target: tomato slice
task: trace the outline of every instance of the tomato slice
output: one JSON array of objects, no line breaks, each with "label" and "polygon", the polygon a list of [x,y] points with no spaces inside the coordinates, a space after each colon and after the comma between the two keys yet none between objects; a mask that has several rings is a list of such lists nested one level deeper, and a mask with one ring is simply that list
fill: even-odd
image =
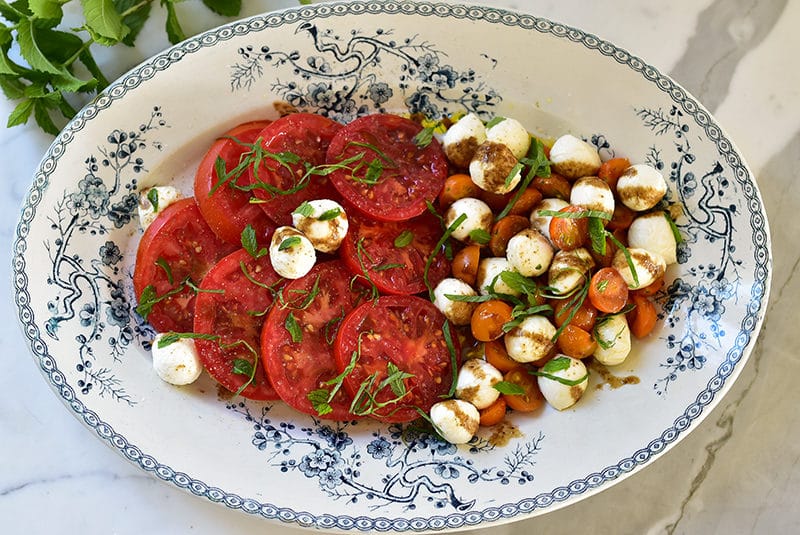
[{"label": "tomato slice", "polygon": [[[351,290],[350,282],[352,275],[339,260],[318,263],[306,276],[290,282],[283,289],[284,304],[276,303],[266,318],[261,335],[261,354],[264,365],[277,393],[287,404],[304,413],[319,416],[308,396],[311,391],[332,387],[324,384],[340,374],[334,358],[333,343],[341,321],[356,305],[364,294]],[[357,418],[349,412],[351,398],[342,387],[329,404],[333,411],[319,417],[337,420],[347,420]],[[290,313],[302,330],[301,339],[294,341],[286,325]]]},{"label": "tomato slice", "polygon": [[[353,274],[362,275],[365,269],[369,278],[379,290],[386,293],[411,295],[425,291],[424,270],[427,261],[442,235],[441,227],[437,219],[430,212],[408,221],[398,222],[383,222],[358,214],[350,214],[349,219],[349,231],[340,249],[341,257]],[[428,271],[428,282],[434,287],[449,274],[450,262],[446,259],[443,248],[434,256]]]},{"label": "tomato slice", "polygon": [[138,247],[133,280],[135,293],[141,307],[143,294],[147,290],[158,298],[146,319],[159,332],[187,332],[192,330],[195,299],[195,292],[186,283],[187,279],[198,285],[208,271],[223,257],[235,250],[234,246],[219,239],[203,218],[193,197],[178,201],[165,208],[144,233]]},{"label": "tomato slice", "polygon": [[504,381],[514,384],[522,388],[524,394],[503,394],[508,406],[514,410],[522,412],[531,412],[536,410],[544,405],[544,398],[540,390],[535,376],[529,373],[529,368],[521,365],[504,374]]},{"label": "tomato slice", "polygon": [[[246,368],[255,366],[253,382],[242,390],[241,395],[249,399],[262,400],[280,399],[271,384],[260,360],[260,335],[264,314],[273,301],[272,294],[282,280],[273,270],[268,257],[254,258],[243,248],[221,259],[207,274],[200,285],[202,291],[198,293],[195,303],[194,333],[219,336],[216,340],[195,339],[200,358],[206,370],[214,379],[231,392],[236,392],[251,379]],[[236,361],[246,361],[250,366],[244,365]]]},{"label": "tomato slice", "polygon": [[256,205],[250,202],[251,193],[232,187],[237,184],[243,186],[249,184],[249,178],[246,172],[210,193],[220,180],[215,169],[217,159],[221,158],[229,172],[237,166],[243,153],[250,149],[241,143],[252,143],[260,132],[271,122],[263,120],[244,123],[228,131],[213,143],[202,160],[195,175],[194,192],[200,211],[211,228],[220,239],[238,246],[241,242],[241,234],[245,227],[249,224],[255,229],[257,236],[267,236],[274,230],[274,226],[263,210]]},{"label": "tomato slice", "polygon": [[440,193],[448,174],[448,163],[440,144],[434,139],[424,149],[415,143],[414,138],[423,128],[409,119],[387,114],[376,114],[358,118],[344,127],[332,140],[327,155],[328,164],[337,164],[352,158],[357,158],[345,167],[331,172],[331,182],[348,202],[367,215],[382,221],[395,221],[406,220],[422,214],[426,209],[426,202],[432,202]]},{"label": "tomato slice", "polygon": [[[418,409],[427,413],[432,405],[449,392],[452,383],[453,363],[443,332],[445,317],[430,301],[414,296],[395,295],[382,297],[362,304],[347,316],[341,326],[335,342],[335,357],[340,370],[347,370],[355,354],[355,363],[352,370],[344,379],[344,386],[353,397],[357,396],[363,385],[373,385],[368,390],[378,404],[387,403],[383,408],[371,404],[370,416],[384,422],[407,422],[419,418]],[[381,384],[394,368],[409,375],[381,388]],[[370,409],[369,394],[356,401],[358,407]],[[454,357],[460,354],[457,339],[454,335],[453,340]]]},{"label": "tomato slice", "polygon": [[[321,115],[306,113],[294,113],[280,118],[263,129],[257,136],[262,139],[263,149],[276,157],[265,157],[255,173],[252,166],[249,171],[249,182],[254,187],[253,194],[263,202],[257,203],[271,220],[280,225],[292,225],[291,212],[303,202],[315,199],[339,199],[338,193],[331,185],[327,176],[313,174],[306,177],[307,166],[314,167],[325,163],[327,150],[335,134],[342,129],[342,125]],[[276,188],[282,192],[270,191],[267,187]]]}]

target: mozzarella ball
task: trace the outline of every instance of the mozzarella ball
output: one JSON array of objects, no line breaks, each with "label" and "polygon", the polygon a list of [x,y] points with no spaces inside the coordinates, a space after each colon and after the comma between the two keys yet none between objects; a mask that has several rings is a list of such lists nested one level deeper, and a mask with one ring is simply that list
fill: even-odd
[{"label": "mozzarella ball", "polygon": [[579,287],[586,279],[586,273],[594,267],[595,263],[593,258],[589,252],[584,248],[579,248],[569,251],[561,250],[555,254],[548,270],[548,284],[556,294],[563,295]]},{"label": "mozzarella ball", "polygon": [[[292,212],[293,225],[308,238],[317,251],[331,253],[337,250],[347,233],[349,225],[347,216],[342,206],[335,201],[327,199],[310,200],[303,206],[308,207],[305,211],[308,215]],[[323,219],[319,218],[324,215]]]},{"label": "mozzarella ball", "polygon": [[452,164],[461,168],[467,168],[478,146],[486,141],[487,135],[485,127],[483,123],[475,113],[469,113],[450,126],[442,137],[442,144],[446,155]]},{"label": "mozzarella ball", "polygon": [[552,243],[552,240],[549,231],[552,216],[540,215],[540,212],[557,212],[570,205],[569,203],[561,199],[555,198],[545,198],[535,206],[530,215],[531,226],[542,234]]},{"label": "mozzarella ball", "polygon": [[502,257],[489,257],[481,260],[478,267],[477,277],[476,281],[479,293],[486,296],[490,293],[489,288],[493,286],[494,292],[518,296],[520,292],[508,286],[499,275],[505,271],[514,271],[507,259]]},{"label": "mozzarella ball", "polygon": [[554,346],[553,339],[557,331],[556,327],[544,316],[538,315],[532,315],[523,319],[521,323],[506,334],[504,340],[506,350],[511,358],[518,362],[524,363],[537,361],[545,357]]},{"label": "mozzarella ball", "polygon": [[628,230],[628,243],[630,247],[643,249],[660,255],[665,261],[667,265],[677,263],[677,243],[670,224],[664,212],[657,211],[644,214],[634,219]]},{"label": "mozzarella ball", "polygon": [[525,229],[513,236],[509,241],[507,245],[506,257],[512,269],[527,277],[534,277],[545,273],[548,269],[553,258],[554,250],[548,239],[535,229]]},{"label": "mozzarella ball", "polygon": [[615,254],[612,261],[612,267],[616,268],[630,289],[633,290],[646,287],[653,283],[658,278],[663,275],[666,269],[666,263],[663,257],[657,253],[638,248],[627,248],[631,258],[631,262],[636,273],[637,282],[622,250],[618,250]]},{"label": "mozzarella ball", "polygon": [[470,324],[472,314],[478,303],[451,300],[447,295],[471,296],[477,295],[474,289],[466,283],[456,278],[445,278],[435,287],[433,304],[442,312],[449,321],[458,326]]},{"label": "mozzarella ball", "polygon": [[531,144],[531,138],[530,134],[520,122],[511,118],[506,118],[501,121],[493,125],[486,130],[486,139],[507,146],[511,151],[515,158],[519,160],[527,154]]},{"label": "mozzarella ball", "polygon": [[[183,197],[179,190],[171,186],[157,186],[143,190],[140,194],[137,208],[141,230],[146,230],[163,210],[168,206]],[[151,197],[155,200],[156,206],[151,201]]]},{"label": "mozzarella ball", "polygon": [[573,180],[582,177],[596,175],[600,168],[602,162],[598,152],[594,146],[570,134],[566,134],[556,140],[550,150],[550,160],[553,171],[567,178]]},{"label": "mozzarella ball", "polygon": [[491,364],[481,359],[469,359],[462,366],[457,378],[457,384],[455,394],[456,398],[469,402],[480,410],[488,407],[498,399],[500,392],[493,386],[504,379],[501,372]]},{"label": "mozzarella ball", "polygon": [[543,370],[553,376],[570,381],[581,381],[574,385],[567,385],[548,377],[538,376],[537,381],[543,396],[548,403],[558,410],[564,410],[574,405],[582,396],[588,386],[588,375],[587,368],[581,360],[559,354],[551,362],[560,364],[565,361],[560,359],[568,359],[568,366],[562,369],[547,371],[547,364]]},{"label": "mozzarella ball", "polygon": [[477,148],[469,165],[469,172],[473,182],[484,191],[500,194],[504,194],[513,190],[522,179],[521,168],[512,174],[518,161],[510,149],[505,145],[487,140]]},{"label": "mozzarella ball", "polygon": [[309,239],[299,231],[291,227],[283,226],[274,231],[269,249],[269,253],[272,266],[276,273],[282,277],[289,279],[297,279],[307,274],[314,267],[316,260],[316,252],[313,245]]},{"label": "mozzarella ball", "polygon": [[635,211],[644,211],[653,207],[663,198],[667,191],[667,184],[661,173],[653,167],[645,164],[638,164],[630,167],[620,176],[617,185],[617,192],[622,202],[629,208]]},{"label": "mozzarella ball", "polygon": [[478,409],[470,403],[456,399],[451,399],[435,403],[430,410],[430,417],[437,430],[445,440],[453,444],[464,444],[470,441],[479,428],[480,416]]},{"label": "mozzarella ball", "polygon": [[597,342],[597,346],[593,354],[594,358],[603,365],[610,366],[621,364],[627,357],[631,349],[631,341],[629,325],[624,314],[618,314],[601,319],[596,325],[594,329],[594,337]]},{"label": "mozzarella ball", "polygon": [[610,187],[606,182],[595,176],[588,176],[579,179],[573,185],[570,196],[570,204],[589,210],[604,212],[613,216],[615,205],[614,195]]},{"label": "mozzarella ball", "polygon": [[203,368],[193,339],[182,338],[163,347],[159,347],[160,340],[164,337],[164,333],[158,333],[152,342],[152,364],[157,375],[164,381],[174,385],[187,385],[198,379],[202,372]]},{"label": "mozzarella ball", "polygon": [[445,223],[448,227],[454,223],[462,214],[466,215],[466,219],[452,232],[451,236],[456,239],[463,242],[471,243],[470,233],[476,230],[481,230],[488,233],[491,229],[494,216],[491,209],[484,201],[470,197],[466,197],[455,201],[448,209],[445,214]]}]

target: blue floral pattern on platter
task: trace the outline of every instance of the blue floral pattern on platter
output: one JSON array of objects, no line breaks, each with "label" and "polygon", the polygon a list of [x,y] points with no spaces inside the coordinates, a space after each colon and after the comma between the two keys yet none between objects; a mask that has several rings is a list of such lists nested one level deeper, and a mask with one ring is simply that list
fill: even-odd
[{"label": "blue floral pattern on platter", "polygon": [[[418,531],[460,528],[534,514],[608,484],[645,465],[685,434],[730,384],[740,368],[759,326],[769,285],[770,256],[764,211],[748,170],[717,125],[694,99],[655,69],[626,52],[581,31],[532,16],[484,7],[415,2],[360,2],[312,6],[256,17],[205,33],[156,56],[115,83],[71,123],[48,151],[24,206],[15,244],[14,270],[18,313],[39,365],[60,397],[98,436],[144,470],[211,501],[267,518],[325,529],[372,531]],[[643,105],[632,110],[655,143],[640,158],[661,169],[672,185],[668,203],[682,204],[685,210],[676,220],[685,241],[679,250],[680,274],[657,298],[662,310],[665,354],[652,390],[662,399],[700,371],[709,377],[655,437],[631,446],[637,450],[559,486],[530,493],[554,437],[530,430],[509,448],[495,448],[479,440],[462,449],[402,429],[275,417],[273,404],[228,403],[224,406],[245,425],[240,428],[248,448],[276,470],[307,481],[319,495],[356,507],[366,503],[372,513],[355,516],[312,512],[274,504],[221,489],[162,463],[159,451],[141,451],[132,432],[125,436],[98,397],[134,411],[137,393],[126,385],[121,374],[127,353],[146,345],[153,333],[132,311],[133,296],[123,259],[136,223],[131,219],[138,179],[161,148],[154,133],[165,124],[159,114],[128,124],[110,124],[102,140],[81,156],[85,166],[57,200],[40,206],[58,166],[81,131],[120,99],[190,55],[245,35],[251,44],[232,49],[227,84],[234,93],[256,92],[262,82],[291,104],[342,120],[387,108],[392,98],[414,111],[441,114],[468,109],[488,114],[503,100],[475,73],[490,70],[497,60],[485,56],[488,67],[468,68],[447,59],[443,47],[394,33],[390,19],[371,33],[339,34],[325,19],[365,13],[450,18],[523,30],[566,40],[633,70],[658,89],[671,104]],[[261,30],[292,25],[313,50],[304,56],[289,45],[266,44]],[[35,279],[28,250],[34,246],[33,238],[45,243],[52,274],[45,280]],[[39,282],[52,289],[42,315],[35,315],[30,288]],[[487,496],[511,483],[521,491],[513,501],[493,503]],[[615,146],[601,133],[589,137],[605,157],[614,154]],[[699,142],[715,146],[718,161],[697,160]],[[381,77],[401,70],[406,76],[398,86],[382,85]],[[52,357],[50,347],[70,340],[76,351]],[[724,320],[745,299],[745,312],[738,325]],[[692,253],[700,251],[714,260],[697,264]],[[45,236],[30,229],[46,218]],[[79,253],[70,248],[77,243],[93,244]],[[277,78],[258,77],[268,68],[279,74]],[[736,223],[753,234],[743,237]]]}]

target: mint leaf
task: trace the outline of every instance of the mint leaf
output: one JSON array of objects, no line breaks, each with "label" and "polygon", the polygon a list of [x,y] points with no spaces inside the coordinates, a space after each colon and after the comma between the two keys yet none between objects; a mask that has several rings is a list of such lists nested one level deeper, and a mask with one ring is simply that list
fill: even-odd
[{"label": "mint leaf", "polygon": [[301,243],[301,238],[298,236],[292,236],[283,240],[280,244],[278,248],[279,251],[283,251],[291,248]]},{"label": "mint leaf", "polygon": [[413,241],[414,237],[413,233],[407,229],[401,232],[394,240],[394,248],[402,248],[408,246]]},{"label": "mint leaf", "polygon": [[165,7],[167,11],[167,16],[165,28],[170,43],[176,44],[186,39],[186,35],[180,25],[175,9],[174,0],[161,0],[161,5]]},{"label": "mint leaf", "polygon": [[553,373],[559,371],[569,369],[571,360],[567,357],[558,357],[549,361],[542,367],[541,371],[548,373]]},{"label": "mint leaf", "polygon": [[265,248],[258,249],[258,245],[255,230],[249,223],[243,230],[241,234],[241,242],[242,246],[255,260],[268,254],[268,250]]},{"label": "mint leaf", "polygon": [[74,57],[84,45],[83,40],[75,34],[49,29],[36,28],[36,39],[42,53],[52,62],[58,65],[65,65],[69,60],[74,60]]},{"label": "mint leaf", "polygon": [[318,389],[310,391],[307,395],[307,399],[311,402],[312,406],[318,415],[322,416],[329,413],[333,410],[329,402],[330,392],[325,389]]},{"label": "mint leaf", "polygon": [[476,228],[469,232],[469,237],[471,241],[479,245],[485,245],[489,243],[491,239],[491,235],[485,230],[480,228]]},{"label": "mint leaf", "polygon": [[62,73],[62,69],[53,64],[45,55],[41,49],[37,37],[37,30],[33,25],[30,20],[26,18],[19,21],[17,25],[17,39],[22,57],[26,60],[32,69],[39,71],[57,75]]},{"label": "mint leaf", "polygon": [[494,384],[493,388],[498,391],[502,394],[511,395],[525,395],[525,391],[523,387],[515,383],[507,381],[501,381]]},{"label": "mint leaf", "polygon": [[493,117],[490,121],[486,123],[485,128],[489,129],[504,121],[506,117],[498,116]]},{"label": "mint leaf", "polygon": [[298,343],[302,341],[303,337],[303,332],[296,319],[292,312],[290,312],[287,317],[284,323],[285,328],[289,333],[292,339],[292,343]]},{"label": "mint leaf", "polygon": [[251,376],[254,372],[252,363],[245,359],[235,359],[233,362],[233,366],[232,370],[234,374],[249,376]]},{"label": "mint leaf", "polygon": [[207,6],[211,10],[216,13],[223,16],[235,16],[239,15],[241,8],[241,0],[203,0],[203,4]]},{"label": "mint leaf", "polygon": [[337,217],[341,214],[341,209],[337,207],[338,208],[333,208],[322,213],[317,219],[320,221],[326,221],[331,220]]},{"label": "mint leaf", "polygon": [[122,40],[122,43],[128,46],[134,46],[135,41],[142,28],[149,17],[151,10],[151,2],[143,2],[140,0],[112,0],[116,9],[122,16],[122,23],[128,27],[129,31]]},{"label": "mint leaf", "polygon": [[11,127],[27,123],[28,120],[34,108],[34,99],[27,99],[19,103],[8,117],[7,123],[7,127]]},{"label": "mint leaf", "polygon": [[81,0],[84,15],[86,22],[86,28],[90,33],[95,41],[106,46],[110,46],[119,42],[125,37],[129,30],[123,23],[119,12],[116,10],[112,0]]},{"label": "mint leaf", "polygon": [[60,130],[51,118],[49,110],[55,106],[49,105],[45,99],[36,99],[34,102],[34,117],[38,126],[44,131],[52,135],[57,135]]},{"label": "mint leaf", "polygon": [[304,201],[291,213],[301,215],[305,217],[309,217],[313,215],[314,209],[312,205],[308,201]]},{"label": "mint leaf", "polygon": [[58,21],[62,20],[63,14],[61,3],[57,0],[29,0],[28,4],[31,11],[36,17],[43,19],[52,19]]}]

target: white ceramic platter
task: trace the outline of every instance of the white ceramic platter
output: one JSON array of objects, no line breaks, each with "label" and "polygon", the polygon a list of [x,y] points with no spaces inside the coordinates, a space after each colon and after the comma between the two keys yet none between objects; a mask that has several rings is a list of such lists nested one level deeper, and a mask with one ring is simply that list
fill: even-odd
[{"label": "white ceramic platter", "polygon": [[[542,514],[590,496],[653,462],[694,428],[731,387],[754,343],[766,306],[772,264],[765,211],[751,173],[725,132],[692,96],[641,59],[594,36],[535,16],[489,8],[418,2],[367,2],[308,6],[259,16],[212,30],[157,55],[118,80],[71,122],[46,152],[24,204],[14,247],[15,296],[19,317],[38,366],[66,406],[103,441],[146,472],[204,498],[250,514],[303,526],[354,531],[439,531],[496,523]],[[589,391],[573,409],[511,416],[522,435],[504,446],[491,446],[485,439],[460,448],[423,436],[404,444],[398,428],[366,422],[342,426],[305,417],[281,404],[223,399],[209,377],[187,387],[173,387],[158,380],[151,368],[148,341],[153,333],[135,313],[131,277],[140,232],[136,218],[136,190],[152,184],[176,183],[188,194],[195,165],[214,137],[245,119],[276,117],[275,102],[284,102],[343,121],[378,110],[439,115],[465,110],[520,119],[535,134],[552,137],[569,131],[595,144],[604,158],[616,155],[660,168],[670,184],[669,201],[685,206],[677,223],[685,240],[679,247],[679,263],[668,271],[668,289],[656,298],[661,317],[655,333],[622,365],[610,371],[617,377],[635,376],[640,382],[613,389],[599,374],[593,374]]]}]

